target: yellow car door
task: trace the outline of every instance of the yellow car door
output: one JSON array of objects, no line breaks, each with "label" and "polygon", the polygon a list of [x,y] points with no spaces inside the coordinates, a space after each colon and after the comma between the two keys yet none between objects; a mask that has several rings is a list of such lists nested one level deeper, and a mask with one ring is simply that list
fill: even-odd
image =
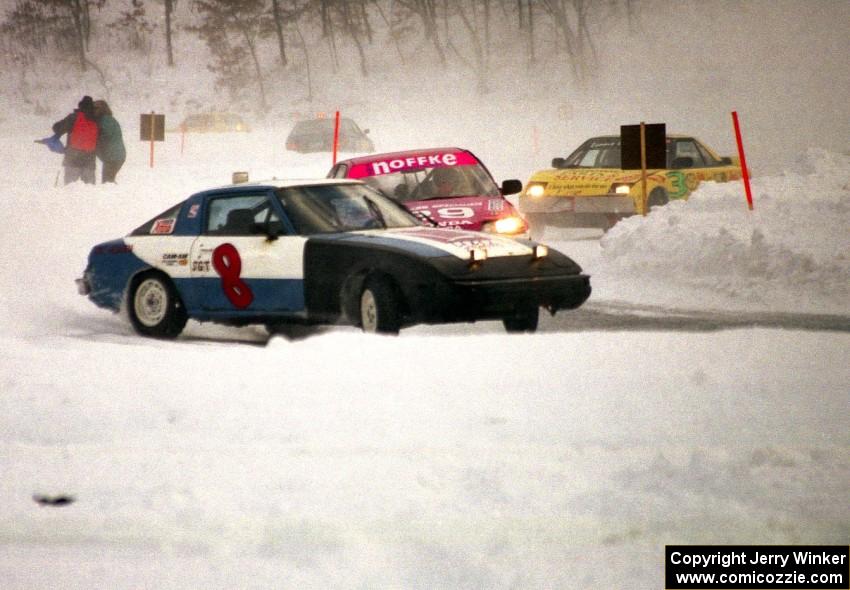
[{"label": "yellow car door", "polygon": [[670,199],[686,199],[699,185],[702,181],[709,180],[724,182],[740,178],[740,169],[734,164],[730,158],[720,158],[693,137],[675,137],[669,139],[667,154],[668,162],[668,168],[666,186]]}]

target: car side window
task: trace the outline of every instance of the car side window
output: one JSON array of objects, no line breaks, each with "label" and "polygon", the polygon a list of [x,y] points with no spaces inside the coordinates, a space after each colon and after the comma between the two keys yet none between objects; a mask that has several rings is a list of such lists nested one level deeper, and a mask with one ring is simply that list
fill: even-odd
[{"label": "car side window", "polygon": [[698,142],[696,142],[697,147],[701,154],[704,160],[706,166],[719,166],[720,164],[719,160],[715,159],[707,149],[703,145]]},{"label": "car side window", "polygon": [[694,140],[680,140],[675,142],[675,149],[673,162],[671,164],[671,168],[697,168],[704,167],[705,163],[701,154]]},{"label": "car side window", "polygon": [[263,195],[244,195],[215,198],[209,202],[205,230],[208,235],[247,236],[254,235],[265,235],[268,227],[274,227],[279,233],[282,229],[282,225],[267,196]]}]

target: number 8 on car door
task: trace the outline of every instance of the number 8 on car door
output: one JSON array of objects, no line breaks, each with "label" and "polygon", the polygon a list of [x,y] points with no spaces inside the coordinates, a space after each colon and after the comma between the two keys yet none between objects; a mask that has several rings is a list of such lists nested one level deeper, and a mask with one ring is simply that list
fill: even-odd
[{"label": "number 8 on car door", "polygon": [[227,311],[242,310],[249,312],[268,310],[300,311],[304,309],[303,254],[306,238],[292,235],[283,224],[270,195],[266,192],[255,194],[244,194],[214,198],[208,202],[203,232],[193,245],[191,253],[191,270],[196,293],[203,294],[199,302],[203,308],[212,311]]}]

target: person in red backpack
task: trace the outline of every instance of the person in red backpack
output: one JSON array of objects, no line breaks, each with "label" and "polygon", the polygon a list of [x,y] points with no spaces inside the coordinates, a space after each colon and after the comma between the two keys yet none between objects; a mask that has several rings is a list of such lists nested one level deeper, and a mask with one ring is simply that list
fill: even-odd
[{"label": "person in red backpack", "polygon": [[64,178],[65,185],[80,179],[85,183],[94,184],[96,161],[95,153],[99,131],[95,116],[94,101],[90,96],[84,96],[74,111],[66,117],[53,125],[53,132],[60,136],[67,133],[67,139],[63,162],[65,171]]}]

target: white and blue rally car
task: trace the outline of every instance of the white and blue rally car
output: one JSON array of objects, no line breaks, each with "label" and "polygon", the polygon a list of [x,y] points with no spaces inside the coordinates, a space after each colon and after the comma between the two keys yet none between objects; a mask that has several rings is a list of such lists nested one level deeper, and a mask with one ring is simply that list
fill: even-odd
[{"label": "white and blue rally car", "polygon": [[147,336],[173,338],[181,332],[189,318],[235,325],[264,324],[271,329],[282,324],[354,324],[366,331],[392,333],[416,323],[440,323],[501,319],[508,331],[535,331],[541,306],[552,312],[579,307],[590,295],[589,278],[571,258],[540,244],[483,233],[427,227],[400,205],[358,180],[325,179],[304,181],[288,180],[236,184],[194,194],[121,238],[93,247],[83,277],[77,280],[78,290],[99,306],[115,311],[125,308],[136,332]]}]

